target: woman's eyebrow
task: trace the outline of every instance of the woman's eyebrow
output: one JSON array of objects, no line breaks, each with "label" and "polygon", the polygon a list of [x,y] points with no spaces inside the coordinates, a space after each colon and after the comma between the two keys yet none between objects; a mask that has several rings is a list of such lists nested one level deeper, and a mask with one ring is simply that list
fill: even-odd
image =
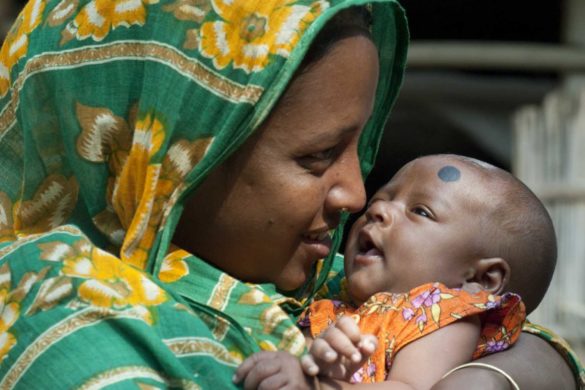
[{"label": "woman's eyebrow", "polygon": [[326,132],[322,131],[316,132],[315,136],[310,138],[312,143],[325,143],[333,141],[338,141],[347,137],[352,133],[356,131],[356,126],[348,126],[335,131]]}]

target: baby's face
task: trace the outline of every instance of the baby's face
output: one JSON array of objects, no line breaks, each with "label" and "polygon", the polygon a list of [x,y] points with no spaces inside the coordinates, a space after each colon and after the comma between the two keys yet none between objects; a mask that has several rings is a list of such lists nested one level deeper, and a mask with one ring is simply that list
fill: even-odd
[{"label": "baby's face", "polygon": [[416,160],[403,167],[392,179],[373,196],[365,213],[353,225],[348,238],[345,254],[345,267],[350,294],[356,303],[361,303],[374,293],[385,291],[390,292],[406,292],[419,285],[430,282],[441,282],[451,287],[459,287],[465,280],[472,260],[479,257],[482,238],[479,218],[485,214],[489,195],[485,190],[485,181],[476,170],[453,158],[431,156]]}]

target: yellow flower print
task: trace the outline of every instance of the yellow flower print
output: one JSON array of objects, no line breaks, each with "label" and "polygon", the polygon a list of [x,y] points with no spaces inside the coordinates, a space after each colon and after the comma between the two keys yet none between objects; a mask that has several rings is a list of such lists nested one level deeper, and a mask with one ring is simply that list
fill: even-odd
[{"label": "yellow flower print", "polygon": [[[82,130],[77,140],[77,153],[86,160],[97,163],[108,163],[110,176],[108,180],[106,208],[93,217],[97,227],[109,237],[112,243],[121,246],[121,258],[127,263],[141,269],[145,268],[148,257],[160,225],[184,188],[184,180],[186,176],[204,156],[214,138],[204,138],[191,141],[181,139],[167,146],[165,125],[157,113],[153,112],[138,116],[137,104],[129,109],[127,122],[123,117],[115,115],[110,109],[103,107],[91,107],[78,103],[76,109],[77,117]],[[162,161],[156,155],[160,152],[166,152]]]},{"label": "yellow flower print", "polygon": [[262,340],[259,342],[259,346],[261,350],[266,351],[278,351],[278,349],[274,344],[274,343],[268,340]]},{"label": "yellow flower print", "polygon": [[10,350],[16,343],[16,339],[13,334],[8,331],[16,321],[18,319],[20,312],[20,305],[15,302],[8,303],[9,293],[8,289],[4,288],[0,290],[0,362],[4,359]]},{"label": "yellow flower print", "polygon": [[147,14],[146,5],[157,4],[160,0],[93,0],[86,5],[82,9],[73,20],[65,28],[62,34],[62,45],[74,38],[81,40],[91,38],[95,41],[101,41],[108,35],[110,31],[120,26],[129,27],[133,25],[144,26]]},{"label": "yellow flower print", "polygon": [[321,12],[329,6],[329,2],[321,0],[313,2],[310,6],[300,5],[291,0],[266,0],[261,2],[245,0],[212,0],[212,4],[216,12],[223,20],[205,22],[201,28],[200,52],[205,56],[212,59],[215,68],[222,69],[232,63],[235,68],[243,69],[246,73],[261,71],[268,64],[270,55],[278,55],[287,57],[298,41],[303,31]]},{"label": "yellow flower print", "polygon": [[177,281],[189,274],[189,269],[186,262],[183,260],[190,254],[183,250],[176,250],[167,255],[163,260],[161,266],[158,276],[161,281],[168,283],[172,283]]},{"label": "yellow flower print", "polygon": [[32,199],[28,200],[18,200],[14,204],[6,193],[0,191],[0,242],[12,241],[19,236],[28,235],[48,231],[66,222],[76,205],[78,193],[78,185],[74,177],[68,178],[56,174],[46,177],[37,189]]},{"label": "yellow flower print", "polygon": [[31,0],[25,7],[10,31],[0,51],[0,97],[4,97],[9,89],[10,79],[10,73],[13,67],[18,61],[18,60],[27,55],[29,42],[27,37],[38,27],[41,22],[45,4],[45,0]]},{"label": "yellow flower print", "polygon": [[177,19],[184,21],[191,21],[201,23],[211,9],[211,5],[209,0],[176,0],[171,4],[164,6],[163,11],[172,12]]},{"label": "yellow flower print", "polygon": [[149,251],[154,241],[156,229],[159,221],[152,221],[152,213],[160,175],[161,164],[151,162],[152,157],[160,150],[166,135],[164,126],[154,114],[147,114],[144,118],[138,121],[135,127],[132,147],[121,172],[116,182],[112,197],[112,204],[114,209],[127,233],[122,248],[122,258],[127,262],[141,269],[145,267]]},{"label": "yellow flower print", "polygon": [[154,306],[165,302],[167,298],[163,290],[153,282],[143,273],[124,263],[112,255],[92,245],[77,246],[77,250],[64,257],[62,272],[65,276],[87,279],[79,286],[78,293],[80,300],[95,306],[120,309],[130,306]]},{"label": "yellow flower print", "polygon": [[[149,165],[146,171],[146,176],[143,199],[136,211],[133,222],[129,229],[122,248],[122,254],[125,261],[141,269],[145,267],[149,251],[153,244],[159,227],[163,223],[168,211],[174,203],[184,188],[184,179],[203,157],[211,144],[213,138],[204,138],[191,142],[184,140],[179,140],[170,146],[161,165]],[[164,135],[164,131],[157,132],[159,122],[152,120],[152,126],[155,139]],[[123,175],[118,185],[122,186],[126,182]],[[134,152],[134,148],[129,157],[127,166],[129,166]],[[136,170],[131,170],[130,174],[136,175]],[[148,153],[155,154],[156,150]],[[160,143],[164,142],[161,137]]]},{"label": "yellow flower print", "polygon": [[82,130],[76,142],[77,153],[86,160],[97,163],[108,163],[110,174],[108,180],[106,200],[108,206],[92,219],[100,231],[109,237],[110,241],[118,246],[122,244],[125,233],[125,229],[122,225],[112,205],[112,201],[116,178],[120,176],[127,159],[132,143],[132,134],[131,130],[135,127],[137,111],[137,106],[133,105],[130,109],[128,115],[128,123],[123,117],[115,115],[110,109],[106,108],[86,106],[78,102],[76,106],[77,117]]},{"label": "yellow flower print", "polygon": [[33,272],[29,272],[24,275],[16,287],[12,289],[12,278],[9,264],[5,263],[0,269],[0,362],[4,359],[17,342],[15,335],[9,331],[21,315],[21,303],[27,296],[34,284],[45,277],[48,267],[38,273]]},{"label": "yellow flower print", "polygon": [[263,333],[270,333],[281,323],[291,318],[277,305],[275,304],[263,311],[260,317],[260,322],[263,327]]},{"label": "yellow flower print", "polygon": [[[106,108],[99,108],[87,106],[77,102],[76,107],[76,114],[82,130],[77,139],[76,145],[76,149],[79,155],[88,161],[99,163],[107,161],[112,172],[119,174],[125,162],[132,143],[132,133],[128,124],[124,118],[116,115],[110,110]],[[130,118],[134,118],[136,114],[136,108],[134,105],[130,110],[129,114]],[[135,120],[131,120],[130,126],[134,126]]]},{"label": "yellow flower print", "polygon": [[249,292],[246,293],[241,296],[237,304],[250,305],[256,305],[266,303],[270,303],[271,301],[269,297],[262,291],[258,288],[252,287]]},{"label": "yellow flower print", "polygon": [[12,241],[16,238],[14,230],[13,222],[12,207],[12,202],[8,196],[8,195],[3,192],[0,192],[0,242]]},{"label": "yellow flower print", "polygon": [[47,18],[47,24],[52,27],[58,26],[63,23],[76,12],[79,4],[79,0],[61,0],[49,14]]},{"label": "yellow flower print", "polygon": [[134,138],[134,145],[140,145],[144,150],[148,151],[148,157],[153,157],[159,150],[165,138],[165,133],[163,124],[152,114],[148,114],[144,119],[140,120],[136,123]]},{"label": "yellow flower print", "polygon": [[278,350],[283,350],[297,356],[301,356],[304,353],[306,344],[305,339],[303,335],[298,327],[293,325],[283,332],[283,337],[278,346]]}]

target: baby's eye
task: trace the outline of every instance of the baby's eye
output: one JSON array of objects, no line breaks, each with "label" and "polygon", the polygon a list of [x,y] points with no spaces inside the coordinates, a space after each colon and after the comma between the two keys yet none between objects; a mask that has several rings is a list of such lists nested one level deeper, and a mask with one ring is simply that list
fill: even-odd
[{"label": "baby's eye", "polygon": [[433,217],[431,213],[426,209],[422,207],[418,206],[411,209],[412,212],[425,218],[433,219]]}]

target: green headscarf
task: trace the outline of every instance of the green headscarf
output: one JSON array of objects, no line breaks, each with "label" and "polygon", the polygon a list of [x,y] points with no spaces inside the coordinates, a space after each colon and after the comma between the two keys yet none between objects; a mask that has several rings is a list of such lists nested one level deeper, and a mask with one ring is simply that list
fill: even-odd
[{"label": "green headscarf", "polygon": [[[341,9],[371,2],[372,34],[379,51],[381,69],[374,112],[361,137],[359,149],[364,175],[372,168],[384,124],[402,80],[408,36],[404,14],[396,1],[324,0],[31,0],[18,18],[0,53],[0,246],[0,296],[2,307],[0,331],[1,386],[32,385],[67,387],[99,383],[127,383],[138,378],[149,385],[228,387],[230,375],[239,360],[259,349],[285,349],[300,355],[303,349],[293,323],[274,302],[281,297],[268,287],[245,285],[182,251],[169,252],[170,240],[181,213],[183,201],[213,168],[238,148],[266,118],[289,83],[316,34]],[[314,291],[325,281],[332,259],[327,261],[312,286]],[[97,360],[83,348],[86,339],[102,354]],[[60,378],[44,374],[66,369]],[[244,301],[258,310],[241,310]],[[225,378],[223,385],[213,378]]]}]

